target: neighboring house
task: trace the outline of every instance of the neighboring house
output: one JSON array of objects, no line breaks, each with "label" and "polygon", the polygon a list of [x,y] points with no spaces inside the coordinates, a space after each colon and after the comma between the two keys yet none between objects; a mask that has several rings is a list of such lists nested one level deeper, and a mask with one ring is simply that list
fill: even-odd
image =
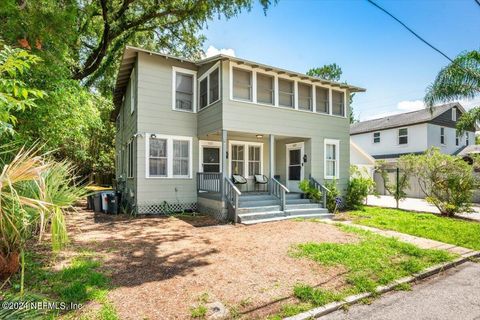
[{"label": "neighboring house", "polygon": [[357,145],[354,142],[350,141],[350,164],[358,168],[362,174],[372,178],[374,177],[375,163],[375,159],[372,157]]},{"label": "neighboring house", "polygon": [[[337,179],[342,190],[349,178],[349,95],[353,92],[361,92],[366,90],[354,86],[328,81],[238,58],[222,55],[195,61],[127,46],[121,61],[114,94],[115,109],[111,118],[117,122],[116,149],[116,180],[125,200],[134,211],[140,214],[199,209],[225,219],[227,212],[236,217],[243,207],[257,207],[254,211],[287,214],[289,209],[294,209],[293,204],[306,205],[299,209],[319,209],[318,205],[312,206],[297,194],[299,181],[312,177],[319,189],[325,179]],[[234,186],[231,182],[233,173],[247,178],[247,184]],[[264,174],[268,179],[268,185],[255,184],[255,175],[260,182]],[[261,189],[267,192],[247,196],[247,191]],[[243,194],[238,196],[237,189]]]},{"label": "neighboring house", "polygon": [[[450,103],[434,107],[432,111],[425,109],[352,124],[350,128],[351,141],[377,160],[383,160],[390,164],[389,178],[392,183],[396,178],[395,164],[400,156],[408,154],[420,154],[432,147],[437,147],[442,153],[457,155],[468,146],[475,143],[475,127],[460,135],[457,134],[456,125],[458,120],[465,110],[459,103]],[[410,197],[424,198],[424,195],[416,179],[413,176],[410,180],[410,186],[406,193]],[[386,194],[383,185],[383,179],[375,173],[375,180],[377,184],[377,191],[381,194]]]},{"label": "neighboring house", "polygon": [[465,111],[463,107],[458,103],[451,103],[443,105],[434,107],[432,111],[425,109],[352,124],[350,128],[351,140],[357,145],[374,158],[378,160],[383,159],[387,161],[394,161],[400,156],[406,154],[418,154],[422,153],[431,147],[438,147],[442,153],[455,154],[459,153],[462,149],[471,144],[475,144],[475,127],[459,136],[455,127],[458,120]]}]

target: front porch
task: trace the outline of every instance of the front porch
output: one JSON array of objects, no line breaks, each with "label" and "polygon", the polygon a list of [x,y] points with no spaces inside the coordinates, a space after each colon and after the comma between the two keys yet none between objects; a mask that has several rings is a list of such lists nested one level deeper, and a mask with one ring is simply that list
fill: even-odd
[{"label": "front porch", "polygon": [[[210,213],[223,220],[228,220],[233,222],[250,223],[284,219],[294,217],[325,217],[329,212],[325,209],[326,189],[311,176],[311,140],[307,138],[278,136],[252,133],[229,132],[223,130],[199,138],[199,170],[197,174],[197,192],[199,209],[205,212]],[[304,197],[298,186],[299,182],[307,178],[311,184],[321,190],[324,196],[321,203],[314,203]],[[234,175],[238,179],[231,179]]]}]

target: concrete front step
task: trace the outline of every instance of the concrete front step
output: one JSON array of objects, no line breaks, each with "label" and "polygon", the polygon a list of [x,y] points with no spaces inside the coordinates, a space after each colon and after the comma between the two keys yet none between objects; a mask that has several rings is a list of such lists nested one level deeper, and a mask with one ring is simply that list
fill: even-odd
[{"label": "concrete front step", "polygon": [[305,214],[299,213],[301,214],[296,214],[280,216],[272,217],[268,218],[260,217],[258,219],[246,220],[240,222],[243,224],[248,225],[260,223],[278,221],[290,219],[303,218],[331,219],[333,216],[333,214],[327,213],[312,214],[308,213],[309,214]]},{"label": "concrete front step", "polygon": [[269,210],[262,210],[263,207],[259,207],[253,208],[256,210],[248,211],[245,209],[240,208],[238,212],[238,216],[241,223],[248,221],[253,221],[260,220],[281,218],[296,217],[300,215],[303,217],[316,217],[316,215],[329,215],[328,210],[324,208],[317,204],[305,204],[301,205],[287,206],[285,211],[280,211],[280,206],[274,207],[269,207]]},{"label": "concrete front step", "polygon": [[315,203],[306,203],[292,204],[288,204],[288,202],[285,209],[288,210],[308,209],[315,208],[319,208],[323,209],[322,205]]},{"label": "concrete front step", "polygon": [[239,208],[243,208],[256,207],[266,206],[279,205],[279,203],[278,199],[273,199],[271,200],[260,200],[240,201],[239,204]]},{"label": "concrete front step", "polygon": [[280,206],[278,205],[274,205],[270,206],[266,206],[250,207],[239,207],[237,211],[238,214],[245,214],[254,213],[263,212],[280,211]]},{"label": "concrete front step", "polygon": [[288,199],[287,197],[286,202],[287,206],[289,204],[309,204],[312,202],[308,199]]}]

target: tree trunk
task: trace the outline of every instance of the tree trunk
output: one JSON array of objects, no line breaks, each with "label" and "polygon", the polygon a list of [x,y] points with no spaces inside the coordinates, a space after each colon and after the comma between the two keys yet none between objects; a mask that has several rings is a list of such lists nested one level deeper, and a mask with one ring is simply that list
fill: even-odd
[{"label": "tree trunk", "polygon": [[20,265],[19,254],[18,252],[13,252],[6,256],[0,254],[0,280],[5,280],[18,271]]}]

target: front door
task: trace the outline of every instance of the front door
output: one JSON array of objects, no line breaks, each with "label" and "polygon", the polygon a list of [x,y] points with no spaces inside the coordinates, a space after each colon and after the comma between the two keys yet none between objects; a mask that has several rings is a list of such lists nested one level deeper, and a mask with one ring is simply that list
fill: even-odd
[{"label": "front door", "polygon": [[216,147],[204,146],[203,149],[202,170],[202,172],[207,173],[216,173],[220,172],[220,147]]},{"label": "front door", "polygon": [[290,191],[295,192],[299,192],[300,190],[298,186],[299,183],[304,177],[303,161],[304,147],[303,143],[296,143],[292,144],[288,144],[286,149],[288,150],[286,155],[287,159],[287,187]]}]

